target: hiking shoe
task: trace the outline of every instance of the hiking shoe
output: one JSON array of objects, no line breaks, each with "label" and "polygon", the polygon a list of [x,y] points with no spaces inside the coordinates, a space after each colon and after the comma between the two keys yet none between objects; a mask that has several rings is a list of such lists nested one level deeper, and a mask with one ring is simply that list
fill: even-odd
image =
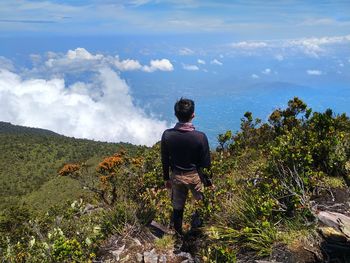
[{"label": "hiking shoe", "polygon": [[202,226],[203,224],[203,223],[198,212],[194,212],[192,215],[191,224],[191,229],[196,228],[198,228]]},{"label": "hiking shoe", "polygon": [[184,244],[183,240],[183,236],[182,235],[178,235],[176,234],[175,236],[174,249],[173,253],[176,254],[178,254],[182,252],[183,242]]}]

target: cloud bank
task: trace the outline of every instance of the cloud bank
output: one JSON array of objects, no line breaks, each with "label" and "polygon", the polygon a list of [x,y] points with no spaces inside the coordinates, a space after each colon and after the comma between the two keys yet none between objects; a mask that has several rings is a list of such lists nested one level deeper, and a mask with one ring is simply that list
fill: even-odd
[{"label": "cloud bank", "polygon": [[151,73],[157,71],[172,71],[175,69],[169,59],[159,59],[151,60],[148,65],[143,65],[137,60],[133,59],[129,59],[122,60],[118,55],[114,57],[112,56],[100,54],[92,54],[83,48],[79,47],[74,50],[70,50],[65,54],[57,54],[50,51],[48,55],[49,57],[45,64],[46,67],[55,71],[65,71],[63,70],[78,71],[95,70],[103,66],[110,67],[120,71],[133,71],[140,70],[144,72]]},{"label": "cloud bank", "polygon": [[223,64],[223,63],[216,59],[213,59],[210,63],[214,65],[222,66]]},{"label": "cloud bank", "polygon": [[183,48],[179,50],[179,55],[185,56],[189,55],[193,55],[194,53],[194,51],[188,48]]},{"label": "cloud bank", "polygon": [[173,71],[174,69],[173,65],[171,63],[168,59],[162,59],[160,60],[152,60],[151,59],[150,64],[148,67],[147,65],[142,67],[142,70],[146,72],[153,72],[158,70],[161,71]]},{"label": "cloud bank", "polygon": [[303,54],[313,58],[318,58],[323,55],[327,54],[334,49],[335,45],[336,46],[344,48],[348,48],[350,41],[350,35],[346,35],[342,36],[338,36],[314,38],[287,39],[281,40],[253,41],[249,41],[235,42],[228,44],[228,47],[234,52],[247,55],[260,54],[263,52],[268,53],[272,53],[274,54],[279,53],[274,57],[281,62],[285,56],[289,56],[291,54]]},{"label": "cloud bank", "polygon": [[[68,86],[63,76],[44,78],[31,77],[24,79],[18,74],[8,68],[0,68],[0,112],[1,120],[11,122],[15,124],[48,129],[64,135],[97,140],[115,142],[129,142],[135,144],[151,146],[160,139],[163,130],[167,128],[166,122],[147,115],[143,110],[135,105],[127,84],[112,67],[108,67],[105,61],[106,57],[102,55],[93,55],[83,49],[68,52],[65,56],[48,59],[44,66],[50,68],[55,72],[61,72],[65,67],[65,70],[92,70],[95,77],[90,81],[77,81]],[[150,61],[149,72],[157,70],[170,70],[171,67],[167,60]],[[139,67],[135,61],[129,60],[123,62],[121,67],[130,69]]]},{"label": "cloud bank", "polygon": [[194,65],[182,64],[184,70],[191,71],[198,71],[199,69],[200,68],[196,65]]},{"label": "cloud bank", "polygon": [[308,70],[306,71],[308,75],[313,75],[317,76],[322,75],[322,71],[318,70]]}]

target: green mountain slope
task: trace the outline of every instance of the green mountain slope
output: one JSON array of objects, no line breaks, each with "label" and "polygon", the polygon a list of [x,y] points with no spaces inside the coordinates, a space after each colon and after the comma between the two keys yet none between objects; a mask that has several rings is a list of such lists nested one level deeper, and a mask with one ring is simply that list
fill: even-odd
[{"label": "green mountain slope", "polygon": [[[51,180],[57,177],[57,172],[65,163],[85,161],[93,157],[101,158],[112,154],[118,151],[121,147],[126,148],[130,152],[136,151],[139,148],[130,144],[100,142],[89,140],[72,138],[60,135],[48,130],[32,128],[14,125],[4,122],[0,122],[0,209],[13,199],[32,193]],[[64,182],[59,187],[64,187]],[[71,192],[75,192],[73,188]]]},{"label": "green mountain slope", "polygon": [[[190,252],[197,262],[249,262],[255,260],[274,262],[349,262],[350,254],[348,235],[350,217],[350,119],[344,114],[335,114],[329,109],[324,112],[314,112],[302,101],[296,97],[289,101],[286,109],[275,109],[265,123],[253,117],[252,112],[246,112],[241,120],[241,129],[235,133],[228,131],[218,136],[218,148],[211,152],[211,172],[214,187],[205,188],[203,202],[187,202],[184,213],[184,233],[182,250]],[[125,145],[126,150],[115,153],[122,145],[80,140],[47,133],[41,130],[39,135],[33,130],[25,130],[21,133],[7,124],[7,132],[13,128],[17,131],[0,133],[1,161],[1,187],[8,192],[2,195],[0,214],[0,257],[5,262],[104,262],[114,260],[117,253],[121,262],[139,262],[139,253],[145,257],[153,252],[169,254],[168,262],[175,262],[171,254],[178,241],[165,234],[160,240],[149,236],[156,225],[165,230],[172,217],[172,207],[170,193],[164,186],[159,143],[150,148]],[[193,219],[196,214],[200,217],[204,227],[198,229]],[[57,171],[66,162],[85,162],[78,164],[66,164],[57,177]]]}]

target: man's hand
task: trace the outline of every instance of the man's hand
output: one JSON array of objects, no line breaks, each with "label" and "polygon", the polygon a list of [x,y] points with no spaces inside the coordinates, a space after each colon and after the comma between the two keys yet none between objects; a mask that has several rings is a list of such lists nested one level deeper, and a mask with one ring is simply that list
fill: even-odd
[{"label": "man's hand", "polygon": [[165,182],[165,186],[167,189],[171,189],[172,188],[172,184],[170,179],[166,181]]},{"label": "man's hand", "polygon": [[205,188],[206,186],[207,188],[212,186],[213,184],[211,179],[206,176],[203,176],[202,181],[202,182]]},{"label": "man's hand", "polygon": [[216,187],[213,183],[212,185],[206,187],[206,189],[213,191],[217,190],[216,189]]}]

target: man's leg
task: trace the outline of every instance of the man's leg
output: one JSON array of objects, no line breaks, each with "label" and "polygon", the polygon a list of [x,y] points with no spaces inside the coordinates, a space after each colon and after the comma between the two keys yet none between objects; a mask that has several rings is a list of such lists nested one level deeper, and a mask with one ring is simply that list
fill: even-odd
[{"label": "man's leg", "polygon": [[[199,175],[194,175],[192,178],[192,182],[189,186],[190,191],[191,190],[193,197],[196,201],[200,201],[203,202],[204,198],[203,192],[203,188]],[[191,228],[194,229],[202,226],[203,224],[200,214],[199,210],[198,209],[192,214],[191,223]]]},{"label": "man's leg", "polygon": [[172,199],[173,213],[173,217],[174,229],[178,235],[182,235],[182,225],[184,209],[187,196],[188,192],[186,185],[185,185],[174,178],[172,182]]},{"label": "man's leg", "polygon": [[174,207],[173,211],[174,229],[177,235],[182,236],[182,227],[183,217],[184,209],[175,209]]}]

